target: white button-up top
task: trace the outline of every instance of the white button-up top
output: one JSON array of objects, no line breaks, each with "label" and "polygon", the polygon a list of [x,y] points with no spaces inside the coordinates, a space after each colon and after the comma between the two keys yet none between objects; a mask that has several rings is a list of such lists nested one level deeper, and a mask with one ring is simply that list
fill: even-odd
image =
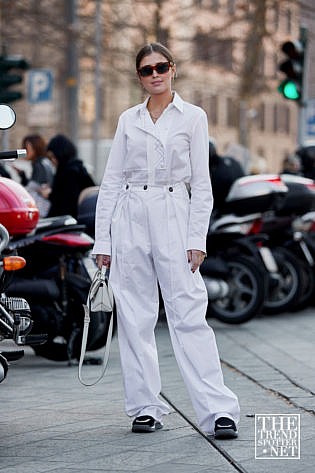
[{"label": "white button-up top", "polygon": [[117,200],[123,186],[129,183],[144,185],[174,185],[180,181],[190,185],[191,194],[189,223],[187,241],[187,249],[193,249],[206,250],[206,237],[213,204],[213,200],[209,170],[209,144],[207,115],[201,108],[184,101],[175,92],[173,100],[154,124],[149,114],[146,101],[127,110],[121,114],[100,188],[96,208],[95,243],[92,254],[111,254],[111,238],[110,233],[111,221]]}]

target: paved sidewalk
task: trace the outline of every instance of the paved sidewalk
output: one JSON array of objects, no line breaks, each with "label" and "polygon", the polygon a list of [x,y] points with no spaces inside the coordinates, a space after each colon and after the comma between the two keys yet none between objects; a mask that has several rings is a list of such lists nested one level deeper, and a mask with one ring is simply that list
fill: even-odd
[{"label": "paved sidewalk", "polygon": [[[95,387],[85,388],[77,380],[77,368],[35,357],[30,348],[23,360],[11,364],[7,379],[0,386],[1,411],[0,472],[11,473],[32,473],[47,472],[62,473],[111,472],[190,473],[215,472],[230,473],[238,471],[251,473],[280,472],[294,473],[314,471],[315,459],[315,419],[314,410],[315,374],[314,340],[315,317],[312,309],[299,313],[257,318],[244,325],[232,326],[209,320],[216,333],[226,382],[239,396],[242,412],[239,439],[208,443],[176,410],[166,417],[164,429],[152,434],[131,434],[130,421],[124,414],[122,385],[116,337],[113,341],[109,368],[104,380]],[[273,460],[255,460],[255,414],[301,414],[301,459],[278,458]],[[161,322],[156,330],[164,394],[195,423],[195,416],[175,362],[166,325]],[[89,366],[84,368],[85,373],[95,377],[101,367]]]}]

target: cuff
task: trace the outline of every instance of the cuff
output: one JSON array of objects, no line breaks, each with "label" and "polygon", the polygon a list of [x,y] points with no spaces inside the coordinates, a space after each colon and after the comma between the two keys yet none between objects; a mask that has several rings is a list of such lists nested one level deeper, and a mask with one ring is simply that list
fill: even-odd
[{"label": "cuff", "polygon": [[95,243],[92,250],[92,254],[95,255],[99,254],[106,255],[111,255],[111,243],[109,242],[95,242]]},{"label": "cuff", "polygon": [[194,237],[189,237],[187,243],[187,250],[191,250],[194,249],[202,251],[205,253],[206,253],[206,238]]}]

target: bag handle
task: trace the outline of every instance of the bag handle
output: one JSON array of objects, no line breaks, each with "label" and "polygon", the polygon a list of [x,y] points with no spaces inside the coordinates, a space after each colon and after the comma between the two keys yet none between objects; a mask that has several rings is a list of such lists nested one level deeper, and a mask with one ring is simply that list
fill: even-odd
[{"label": "bag handle", "polygon": [[[86,351],[86,348],[88,336],[88,332],[90,320],[90,290],[87,299],[87,305],[83,304],[84,312],[84,325],[82,339],[81,351],[78,370],[78,376],[79,380],[83,385],[88,386],[93,386],[97,384],[103,377],[106,371],[108,363],[110,352],[110,346],[112,337],[113,329],[113,313],[111,314],[109,327],[105,346],[105,350],[103,360],[103,368],[101,373],[99,377],[94,381],[90,383],[83,380],[82,373],[82,368]],[[103,265],[101,271],[103,277],[105,275],[106,284],[108,281],[108,276],[109,272]]]}]

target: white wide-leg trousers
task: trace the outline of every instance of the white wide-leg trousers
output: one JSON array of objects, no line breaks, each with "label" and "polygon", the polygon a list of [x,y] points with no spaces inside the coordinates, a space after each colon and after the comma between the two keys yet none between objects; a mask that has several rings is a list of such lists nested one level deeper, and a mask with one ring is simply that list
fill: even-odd
[{"label": "white wide-leg trousers", "polygon": [[236,395],[224,385],[220,361],[213,331],[208,325],[205,316],[208,301],[205,286],[199,271],[192,273],[187,258],[186,244],[189,212],[189,197],[184,183],[170,187],[135,186],[131,184],[121,194],[113,216],[112,227],[112,256],[110,280],[114,293],[117,306],[118,336],[124,384],[126,413],[130,416],[150,415],[158,420],[170,411],[168,405],[159,398],[161,383],[154,331],[158,315],[158,281],[162,294],[173,348],[178,365],[189,393],[201,429],[207,432],[213,432],[215,419],[222,415],[230,417],[239,422],[239,405]]}]

